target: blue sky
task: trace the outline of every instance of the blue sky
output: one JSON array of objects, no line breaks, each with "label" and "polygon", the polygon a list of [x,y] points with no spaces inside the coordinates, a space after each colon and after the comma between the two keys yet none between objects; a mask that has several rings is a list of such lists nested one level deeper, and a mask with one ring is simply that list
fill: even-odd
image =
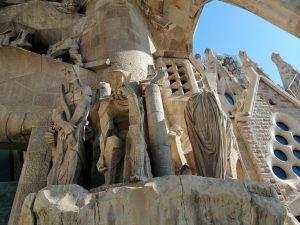
[{"label": "blue sky", "polygon": [[205,6],[199,21],[197,27],[194,37],[194,47],[193,51],[201,54],[202,59],[204,59],[204,52],[205,48],[210,48],[217,54],[226,54],[238,56],[239,50],[245,50],[250,58],[257,63],[272,80],[277,84],[282,84],[277,68],[271,60],[271,56],[272,52],[279,53],[284,60],[290,64],[296,69],[300,71],[300,39],[288,33],[257,16],[243,9],[218,1],[214,1],[209,3]]}]

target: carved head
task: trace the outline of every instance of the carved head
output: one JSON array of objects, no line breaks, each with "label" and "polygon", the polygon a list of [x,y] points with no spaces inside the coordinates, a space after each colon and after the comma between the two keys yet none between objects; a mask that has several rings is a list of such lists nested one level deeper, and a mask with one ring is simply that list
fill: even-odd
[{"label": "carved head", "polygon": [[72,83],[76,81],[77,80],[79,80],[79,72],[77,67],[76,69],[76,66],[71,67],[73,68],[67,68],[67,67],[63,69],[65,77],[68,83]]},{"label": "carved head", "polygon": [[110,84],[112,92],[113,92],[117,91],[120,87],[127,83],[129,83],[130,77],[130,72],[122,70],[113,70],[110,77]]},{"label": "carved head", "polygon": [[100,100],[103,99],[104,99],[109,96],[111,95],[111,88],[109,83],[104,82],[100,82],[99,85],[100,96]]}]

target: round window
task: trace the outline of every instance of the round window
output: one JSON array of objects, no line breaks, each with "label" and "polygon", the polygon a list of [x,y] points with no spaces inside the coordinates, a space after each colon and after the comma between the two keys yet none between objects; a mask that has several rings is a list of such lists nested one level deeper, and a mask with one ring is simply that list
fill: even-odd
[{"label": "round window", "polygon": [[299,159],[300,159],[300,151],[296,149],[294,149],[293,152],[294,156]]},{"label": "round window", "polygon": [[274,153],[277,158],[283,161],[287,161],[287,157],[286,154],[281,151],[276,149],[275,151],[274,149]]},{"label": "round window", "polygon": [[277,166],[273,166],[272,169],[274,173],[278,178],[282,179],[286,179],[287,177],[287,176],[284,170],[281,168]]},{"label": "round window", "polygon": [[[280,135],[276,135],[275,137],[278,142],[284,145],[288,145],[288,141],[282,136]],[[299,140],[300,142],[300,139]]]},{"label": "round window", "polygon": [[300,177],[300,167],[298,166],[293,166],[292,169],[295,174],[299,177]]},{"label": "round window", "polygon": [[233,98],[227,93],[224,94],[226,95],[224,95],[227,101],[230,105],[234,105],[235,103]]},{"label": "round window", "polygon": [[300,143],[300,136],[298,135],[294,135],[293,137],[296,142]]},{"label": "round window", "polygon": [[278,122],[276,123],[279,128],[284,131],[289,131],[289,129],[287,125],[281,122]]}]

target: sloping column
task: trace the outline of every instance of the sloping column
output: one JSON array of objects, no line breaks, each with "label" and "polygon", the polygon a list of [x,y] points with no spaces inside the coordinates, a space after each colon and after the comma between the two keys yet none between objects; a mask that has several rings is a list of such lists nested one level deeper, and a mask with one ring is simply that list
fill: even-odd
[{"label": "sloping column", "polygon": [[18,223],[22,205],[25,198],[29,193],[37,192],[46,186],[47,179],[47,175],[49,170],[51,157],[51,152],[48,146],[44,141],[44,135],[47,129],[48,128],[43,127],[38,128],[34,128],[32,129],[28,147],[24,163],[19,182],[15,196],[14,201],[10,215],[8,225],[17,225]]}]

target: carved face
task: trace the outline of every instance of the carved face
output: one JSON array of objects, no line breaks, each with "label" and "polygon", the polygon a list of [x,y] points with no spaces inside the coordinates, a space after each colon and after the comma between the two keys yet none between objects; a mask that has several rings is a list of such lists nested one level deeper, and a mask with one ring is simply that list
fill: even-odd
[{"label": "carved face", "polygon": [[112,71],[110,78],[110,83],[112,91],[113,92],[115,92],[122,86],[126,83],[127,83],[127,79],[129,76],[129,72],[121,70],[114,70],[116,71]]},{"label": "carved face", "polygon": [[72,83],[76,80],[78,79],[78,78],[75,73],[73,69],[65,68],[64,73],[66,79],[68,83]]}]

